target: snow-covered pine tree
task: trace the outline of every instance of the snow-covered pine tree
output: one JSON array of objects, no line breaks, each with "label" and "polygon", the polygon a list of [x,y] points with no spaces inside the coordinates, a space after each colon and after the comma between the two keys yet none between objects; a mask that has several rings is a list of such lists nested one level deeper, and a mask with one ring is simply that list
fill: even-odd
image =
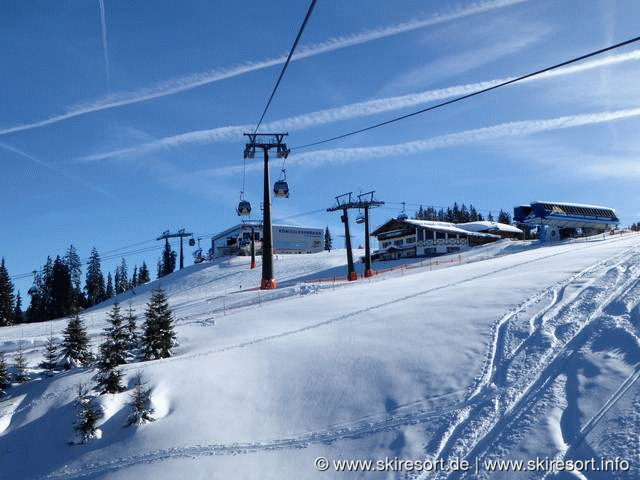
[{"label": "snow-covered pine tree", "polygon": [[14,371],[13,380],[16,382],[21,384],[27,382],[29,379],[29,375],[27,370],[28,366],[26,358],[24,354],[24,350],[22,346],[22,342],[20,342],[18,346],[18,350],[14,357]]},{"label": "snow-covered pine tree", "polygon": [[76,367],[81,365],[86,367],[91,361],[91,354],[88,348],[89,340],[83,320],[77,314],[70,319],[64,332],[64,338],[61,346],[66,368]]},{"label": "snow-covered pine tree", "polygon": [[174,345],[176,336],[173,327],[173,315],[166,296],[162,289],[159,289],[154,291],[145,311],[145,321],[143,326],[142,345],[145,358],[150,359],[166,358],[171,356],[171,349]]},{"label": "snow-covered pine tree", "polygon": [[102,391],[102,393],[119,393],[125,391],[126,389],[122,384],[122,380],[123,374],[121,370],[114,366],[109,364],[108,358],[104,359],[102,352],[98,364],[99,371],[97,376],[98,386]]},{"label": "snow-covered pine tree", "polygon": [[136,375],[134,387],[129,405],[131,407],[132,411],[128,418],[127,426],[136,424],[137,425],[153,421],[153,411],[150,400],[151,394],[151,389],[146,388],[146,383],[142,381],[142,374],[138,371]]},{"label": "snow-covered pine tree", "polygon": [[89,394],[89,390],[82,384],[78,384],[78,396],[76,402],[76,418],[74,424],[74,430],[76,433],[76,439],[73,443],[86,443],[91,439],[97,436],[98,431],[97,422],[101,416],[99,411],[92,405],[92,398]]},{"label": "snow-covered pine tree", "polygon": [[9,372],[8,370],[6,361],[3,352],[0,352],[0,395],[3,395],[10,386],[11,385]]},{"label": "snow-covered pine tree", "polygon": [[53,374],[53,373],[57,366],[58,356],[58,348],[56,344],[55,337],[51,333],[47,338],[45,346],[44,357],[44,361],[39,365],[46,370],[49,375]]},{"label": "snow-covered pine tree", "polygon": [[126,328],[128,336],[128,350],[132,356],[138,345],[137,320],[137,316],[135,314],[130,301],[125,320],[127,321]]},{"label": "snow-covered pine tree", "polygon": [[120,310],[119,304],[116,302],[109,313],[108,318],[110,325],[105,329],[106,339],[100,346],[100,358],[98,364],[99,373],[98,376],[98,381],[103,390],[103,393],[117,393],[125,390],[121,383],[122,373],[117,367],[125,363],[129,337]]},{"label": "snow-covered pine tree", "polygon": [[0,263],[0,327],[14,324],[15,305],[14,307],[14,295],[13,291],[14,287],[11,281],[7,270],[5,266],[5,261],[3,257]]}]

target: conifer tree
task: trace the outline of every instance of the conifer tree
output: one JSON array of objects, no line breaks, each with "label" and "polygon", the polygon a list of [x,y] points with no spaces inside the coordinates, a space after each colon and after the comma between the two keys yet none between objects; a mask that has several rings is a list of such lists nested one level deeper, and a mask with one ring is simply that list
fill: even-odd
[{"label": "conifer tree", "polygon": [[142,345],[145,358],[150,359],[166,358],[171,356],[171,349],[174,344],[176,336],[173,327],[173,316],[166,296],[162,290],[160,289],[154,291],[145,311],[145,321],[143,326]]},{"label": "conifer tree", "polygon": [[472,206],[474,205],[470,205],[469,212],[469,220],[470,222],[474,222],[479,221],[478,214],[477,210]]},{"label": "conifer tree", "polygon": [[138,277],[138,285],[141,285],[149,282],[150,280],[150,275],[146,262],[143,261]]},{"label": "conifer tree", "polygon": [[77,314],[70,319],[64,332],[64,338],[61,346],[63,355],[66,363],[66,368],[80,365],[85,366],[91,362],[91,355],[88,348],[89,340],[83,320]]},{"label": "conifer tree", "polygon": [[116,301],[108,315],[109,326],[105,328],[106,342],[109,347],[109,355],[111,363],[115,365],[120,365],[126,363],[126,353],[128,346],[129,334],[122,315],[119,304]]},{"label": "conifer tree", "polygon": [[332,247],[332,239],[328,226],[326,226],[324,237],[324,250],[330,251]]},{"label": "conifer tree", "polygon": [[28,293],[31,297],[31,301],[26,313],[26,319],[28,323],[43,321],[46,319],[45,304],[44,288],[41,271],[34,271],[34,279],[33,286],[29,289]]},{"label": "conifer tree", "polygon": [[53,262],[50,256],[48,256],[47,261],[43,267],[42,272],[42,296],[43,300],[42,311],[43,316],[41,321],[52,319],[52,294],[51,289],[53,278]]},{"label": "conifer tree", "polygon": [[98,386],[102,389],[102,393],[119,393],[127,389],[122,384],[122,378],[123,374],[121,370],[114,366],[109,364],[108,357],[101,357],[106,354],[103,350],[104,343],[101,347],[101,355],[98,366],[99,371],[97,376]]},{"label": "conifer tree", "polygon": [[469,211],[464,203],[463,203],[460,208],[460,223],[466,223],[470,221],[470,215]]},{"label": "conifer tree", "polygon": [[500,223],[503,223],[509,225],[512,223],[512,219],[510,213],[506,212],[501,209],[498,216],[498,220],[496,220]]},{"label": "conifer tree", "polygon": [[133,350],[137,348],[138,342],[137,323],[137,317],[134,312],[131,303],[130,303],[127,311],[127,315],[125,319],[127,323],[126,328],[128,336],[128,348],[129,352],[133,353]]},{"label": "conifer tree", "polygon": [[111,298],[115,295],[114,291],[113,280],[110,272],[109,271],[107,278],[106,292],[105,294],[107,299]]},{"label": "conifer tree", "polygon": [[135,288],[138,284],[138,271],[137,266],[134,266],[134,268],[132,276],[130,283],[129,288]]},{"label": "conifer tree", "polygon": [[14,295],[13,290],[14,288],[5,265],[5,261],[3,257],[0,263],[0,327],[14,324]]},{"label": "conifer tree", "polygon": [[44,357],[44,361],[39,365],[46,370],[49,375],[53,373],[56,368],[59,354],[58,353],[58,348],[55,339],[52,333],[47,337],[47,340],[45,346]]},{"label": "conifer tree", "polygon": [[67,266],[58,255],[53,263],[50,279],[50,285],[48,289],[50,292],[50,314],[49,319],[54,319],[63,317],[68,315],[72,312],[75,301],[75,295],[71,281],[71,276]]},{"label": "conifer tree", "polygon": [[146,383],[142,381],[142,374],[138,371],[136,375],[134,387],[131,397],[130,405],[132,412],[128,418],[127,426],[135,424],[139,425],[143,423],[154,421],[153,414],[153,410],[150,405],[151,389],[146,389]]},{"label": "conifer tree", "polygon": [[24,313],[22,310],[22,302],[20,293],[19,290],[17,296],[16,294],[16,299],[14,313],[14,323],[16,324],[20,324],[25,322],[25,318]]},{"label": "conifer tree", "polygon": [[175,270],[176,262],[176,252],[173,252],[167,238],[166,241],[165,246],[161,260],[158,263],[158,278],[162,277],[171,273]]},{"label": "conifer tree", "polygon": [[15,382],[22,384],[29,380],[29,377],[27,369],[28,366],[22,345],[22,343],[20,342],[16,353],[14,357],[14,374],[13,378]]},{"label": "conifer tree", "polygon": [[97,422],[100,417],[100,413],[92,404],[92,399],[87,388],[82,384],[78,384],[78,396],[76,402],[76,419],[74,423],[74,429],[76,433],[76,443],[86,443],[91,439],[95,437],[97,432]]},{"label": "conifer tree", "polygon": [[116,294],[122,293],[128,290],[129,286],[128,276],[126,263],[124,257],[121,264],[116,268],[115,281],[115,286],[114,284]]},{"label": "conifer tree", "polygon": [[84,306],[84,298],[81,287],[82,263],[80,258],[74,246],[71,244],[63,259],[63,260],[69,271],[71,280],[73,295],[72,309],[74,313]]},{"label": "conifer tree", "polygon": [[92,306],[100,302],[105,299],[106,293],[104,277],[101,271],[100,261],[100,257],[95,247],[93,247],[90,257],[88,261],[85,289],[87,293],[87,305]]},{"label": "conifer tree", "polygon": [[3,352],[0,352],[0,395],[3,395],[10,386],[11,385],[9,373],[6,361]]}]

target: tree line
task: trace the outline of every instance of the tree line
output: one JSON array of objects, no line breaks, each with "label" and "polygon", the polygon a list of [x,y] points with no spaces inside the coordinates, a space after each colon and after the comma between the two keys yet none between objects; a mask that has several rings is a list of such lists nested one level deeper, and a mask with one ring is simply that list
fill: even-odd
[{"label": "tree line", "polygon": [[[82,262],[74,246],[72,244],[63,256],[58,255],[53,260],[50,255],[41,270],[34,272],[34,282],[28,293],[31,299],[27,310],[23,310],[22,298],[19,292],[15,292],[3,257],[0,264],[0,327],[14,324],[40,322],[72,315],[126,291],[151,281],[150,271],[144,261],[139,268],[136,264],[130,276],[124,257],[113,273],[108,272],[106,279],[102,271],[100,255],[94,246],[86,264],[86,275],[82,286]],[[176,254],[167,241],[161,258],[158,262],[157,278],[173,273],[176,265]]]},{"label": "tree line", "polygon": [[459,206],[457,202],[454,202],[453,206],[437,210],[433,207],[429,207],[425,208],[421,205],[414,216],[415,219],[447,222],[452,223],[464,223],[480,221],[496,221],[500,223],[508,224],[512,224],[512,218],[510,213],[501,209],[496,220],[490,211],[486,218],[478,212],[471,203],[468,208],[464,203]]}]

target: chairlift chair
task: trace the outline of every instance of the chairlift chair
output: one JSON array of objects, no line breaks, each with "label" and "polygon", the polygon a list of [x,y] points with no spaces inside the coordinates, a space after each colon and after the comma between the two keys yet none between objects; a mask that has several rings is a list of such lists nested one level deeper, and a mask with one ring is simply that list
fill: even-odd
[{"label": "chairlift chair", "polygon": [[362,224],[366,221],[365,220],[364,214],[360,213],[356,218],[356,223],[358,224]]}]

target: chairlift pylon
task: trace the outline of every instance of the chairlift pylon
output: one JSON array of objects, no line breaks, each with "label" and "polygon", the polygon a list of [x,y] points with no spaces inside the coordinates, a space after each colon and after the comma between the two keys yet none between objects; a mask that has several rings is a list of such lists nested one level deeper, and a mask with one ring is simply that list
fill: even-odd
[{"label": "chairlift pylon", "polygon": [[403,207],[401,212],[398,216],[397,219],[400,220],[404,220],[408,219],[408,215],[406,213],[406,208],[405,210],[406,204],[406,202],[402,202]]}]

